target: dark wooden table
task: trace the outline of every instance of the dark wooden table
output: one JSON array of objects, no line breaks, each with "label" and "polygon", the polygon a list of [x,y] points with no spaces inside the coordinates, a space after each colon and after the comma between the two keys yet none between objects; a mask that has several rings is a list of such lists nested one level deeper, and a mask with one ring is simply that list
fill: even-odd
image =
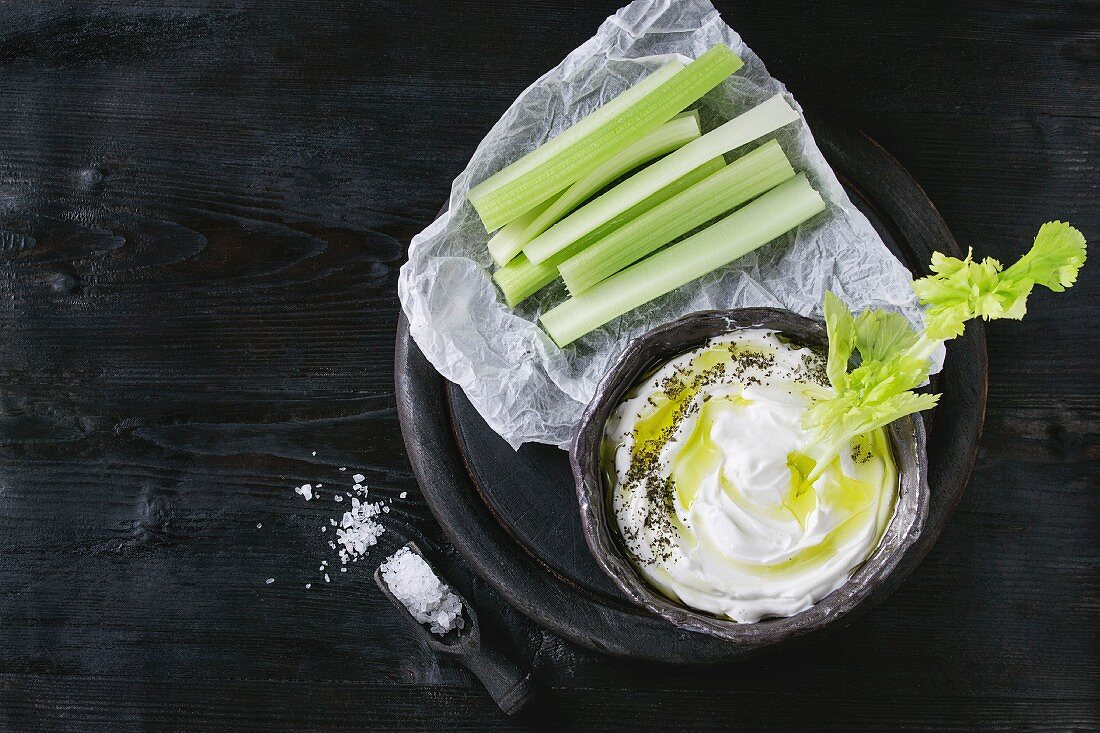
[{"label": "dark wooden table", "polygon": [[[185,730],[549,729],[884,728],[1088,729],[1100,724],[1098,549],[1100,454],[1100,263],[1089,263],[1072,292],[1034,297],[1028,319],[989,327],[991,400],[972,485],[932,554],[891,599],[846,630],[779,654],[718,669],[678,669],[611,660],[573,647],[524,621],[450,556],[450,566],[535,672],[544,706],[526,722],[504,719],[465,671],[432,656],[384,602],[368,578],[373,562],[409,538],[448,553],[411,476],[395,415],[392,372],[397,274],[408,239],[432,219],[481,136],[523,87],[593,33],[615,2],[310,3],[192,0],[176,3],[0,2],[0,730]],[[1100,241],[1100,9],[1087,2],[957,2],[721,3],[723,14],[804,104],[868,131],[916,175],[963,245],[1003,259],[1015,258],[1044,219],[1063,217]],[[339,508],[330,494],[363,472],[374,496],[393,499],[383,540],[366,561],[324,583],[318,561],[333,558],[320,529]],[[327,484],[308,505],[291,489],[306,482]]]}]

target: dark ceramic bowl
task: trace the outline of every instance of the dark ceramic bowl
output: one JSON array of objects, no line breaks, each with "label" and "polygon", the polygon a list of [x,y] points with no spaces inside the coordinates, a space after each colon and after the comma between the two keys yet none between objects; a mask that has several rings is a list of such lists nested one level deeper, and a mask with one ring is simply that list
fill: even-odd
[{"label": "dark ceramic bowl", "polygon": [[584,535],[594,558],[628,598],[682,629],[712,635],[746,647],[759,647],[782,642],[836,623],[873,597],[883,597],[893,585],[888,582],[903,555],[921,533],[928,511],[929,497],[923,424],[917,415],[902,418],[887,426],[899,475],[899,497],[895,513],[874,553],[860,566],[849,581],[810,608],[791,617],[765,619],[752,623],[740,623],[691,608],[666,596],[643,580],[627,557],[611,510],[609,489],[604,484],[600,463],[600,446],[606,422],[623,397],[651,371],[677,356],[704,344],[711,337],[745,328],[764,328],[777,331],[799,344],[822,350],[826,348],[825,324],[781,309],[753,308],[695,313],[656,328],[631,342],[603,379],[584,414],[571,448],[571,464],[577,489]]}]

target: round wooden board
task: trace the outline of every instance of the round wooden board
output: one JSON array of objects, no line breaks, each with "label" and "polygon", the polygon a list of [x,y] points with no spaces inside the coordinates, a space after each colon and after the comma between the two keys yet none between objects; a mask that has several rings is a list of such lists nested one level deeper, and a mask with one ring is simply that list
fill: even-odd
[{"label": "round wooden board", "polygon": [[[440,376],[417,348],[402,315],[398,330],[395,361],[397,401],[403,436],[413,468],[427,502],[451,542],[475,571],[529,618],[575,643],[609,654],[678,663],[705,663],[729,660],[747,653],[721,640],[680,630],[628,602],[595,564],[584,542],[566,453],[550,446],[526,445],[516,453],[486,425],[460,389]],[[925,274],[932,252],[958,253],[958,246],[934,206],[910,175],[885,151],[862,133],[821,119],[809,118],[819,145],[857,207],[866,214],[892,251],[916,274]],[[935,413],[927,417],[931,506],[925,530],[890,579],[859,609],[862,613],[886,596],[926,555],[961,496],[973,466],[984,416],[987,380],[984,330],[976,323],[950,345],[945,365],[934,386],[943,394]],[[858,613],[843,619],[849,624]]]}]

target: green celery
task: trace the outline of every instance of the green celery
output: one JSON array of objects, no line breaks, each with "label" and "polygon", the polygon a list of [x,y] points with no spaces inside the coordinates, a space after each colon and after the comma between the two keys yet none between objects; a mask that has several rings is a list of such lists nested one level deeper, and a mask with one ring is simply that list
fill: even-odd
[{"label": "green celery", "polygon": [[472,188],[467,195],[488,231],[493,231],[522,215],[582,177],[659,125],[667,121],[704,95],[741,67],[744,63],[727,47],[720,44],[711,48],[694,61],[684,66],[678,62],[671,62],[625,91],[541,146]]},{"label": "green celery", "polygon": [[753,141],[799,119],[795,112],[779,93],[763,103],[731,120],[640,171],[555,224],[525,246],[523,251],[532,262],[540,263],[609,219],[650,195],[663,186],[710,159]]},{"label": "green celery", "polygon": [[[832,291],[825,294],[824,313],[829,343],[827,374],[834,393],[831,397],[817,400],[806,413],[804,425],[815,432],[807,454],[789,461],[803,491],[807,490],[858,436],[935,405],[940,395],[913,391],[925,383],[931,367],[929,356],[943,343],[964,333],[966,322],[973,319],[1020,319],[1025,315],[1030,294],[1038,284],[1059,293],[1073,285],[1086,258],[1087,246],[1083,233],[1063,221],[1050,221],[1041,226],[1029,251],[1008,269],[992,257],[975,262],[970,251],[964,260],[934,252],[932,256],[932,275],[913,281],[913,288],[926,309],[923,332],[914,331],[902,315],[882,310],[866,310],[856,317]],[[858,366],[851,367],[853,352],[859,353]],[[804,473],[800,466],[811,467]]]},{"label": "green celery", "polygon": [[564,346],[617,317],[731,262],[796,227],[825,208],[825,202],[809,184],[804,174],[799,174],[707,228],[623,270],[583,293],[576,295],[541,316],[543,326],[559,346]]},{"label": "green celery", "polygon": [[965,321],[980,316],[986,320],[1002,318],[1021,319],[1025,313],[1027,298],[1036,283],[1059,293],[1073,285],[1086,254],[1086,242],[1081,232],[1068,224],[1060,221],[1051,221],[1042,225],[1029,252],[1016,263],[1006,269],[996,260],[988,257],[979,262],[974,262],[970,253],[962,260],[934,252],[931,268],[935,275],[914,281],[914,290],[928,307],[926,325],[929,337],[935,339],[949,339],[963,334]]},{"label": "green celery", "polygon": [[680,147],[701,135],[698,112],[692,111],[677,116],[649,133],[608,160],[602,165],[574,183],[561,194],[545,205],[541,204],[499,230],[488,242],[489,252],[498,266],[504,266],[519,253],[525,244],[614,180],[643,164]]},{"label": "green celery", "polygon": [[561,263],[580,252],[594,242],[679,193],[693,186],[725,167],[725,160],[720,155],[685,175],[591,232],[539,265],[532,263],[521,253],[503,267],[496,270],[493,276],[508,305],[515,306],[555,280],[559,276],[558,267]]},{"label": "green celery", "polygon": [[558,269],[571,294],[581,293],[680,236],[771,189],[796,174],[777,142],[773,139],[696,185],[648,211],[562,263]]}]

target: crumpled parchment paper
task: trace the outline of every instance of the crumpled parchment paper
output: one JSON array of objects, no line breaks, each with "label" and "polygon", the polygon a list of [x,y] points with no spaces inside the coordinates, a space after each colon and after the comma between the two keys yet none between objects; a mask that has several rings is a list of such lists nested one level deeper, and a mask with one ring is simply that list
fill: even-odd
[{"label": "crumpled parchment paper", "polygon": [[917,325],[921,312],[910,286],[911,274],[891,254],[865,217],[853,206],[821,154],[805,122],[782,128],[776,137],[797,171],[804,171],[829,208],[794,231],[729,265],[610,323],[562,350],[537,326],[538,315],[566,297],[560,280],[514,310],[504,305],[491,279],[492,263],[485,246],[489,237],[465,195],[469,188],[564,129],[676,55],[693,59],[718,42],[730,46],[746,65],[698,103],[705,131],[780,92],[799,110],[793,99],[707,0],[637,0],[606,20],[592,37],[523,92],[481,142],[468,165],[452,184],[448,211],[413,239],[399,278],[399,296],[416,344],[443,376],[460,385],[487,423],[515,448],[526,442],[543,442],[567,448],[583,410],[603,374],[630,339],[657,325],[696,310],[756,306],[784,307],[805,315],[820,315],[825,290],[832,289],[856,311],[872,306],[899,310]]}]

